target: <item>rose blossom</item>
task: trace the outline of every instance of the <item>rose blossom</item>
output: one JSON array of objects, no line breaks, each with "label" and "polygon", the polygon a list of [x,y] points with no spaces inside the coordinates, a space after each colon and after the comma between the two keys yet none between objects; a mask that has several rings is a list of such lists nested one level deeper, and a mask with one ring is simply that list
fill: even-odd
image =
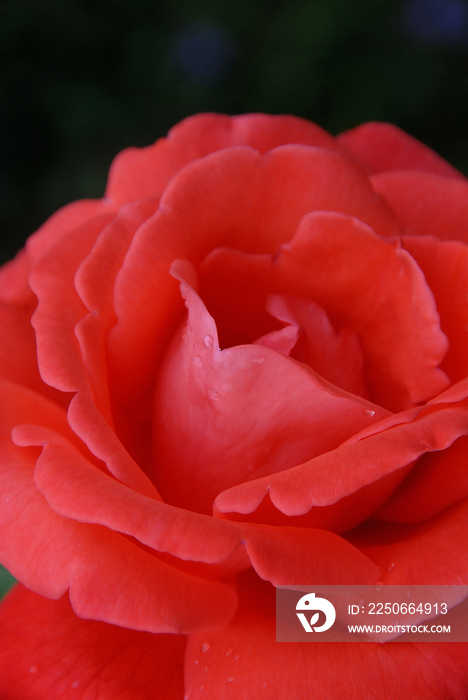
[{"label": "rose blossom", "polygon": [[426,147],[393,126],[369,123],[335,138],[309,122],[291,117],[198,115],[184,121],[151,148],[126,150],[113,161],[105,199],[72,203],[51,217],[0,274],[2,339],[1,350],[1,561],[21,583],[5,599],[0,614],[0,697],[34,699],[272,698],[461,699],[468,693],[465,644],[276,644],[274,586],[285,584],[468,584],[468,481],[466,463],[468,424],[468,183],[464,177]]}]

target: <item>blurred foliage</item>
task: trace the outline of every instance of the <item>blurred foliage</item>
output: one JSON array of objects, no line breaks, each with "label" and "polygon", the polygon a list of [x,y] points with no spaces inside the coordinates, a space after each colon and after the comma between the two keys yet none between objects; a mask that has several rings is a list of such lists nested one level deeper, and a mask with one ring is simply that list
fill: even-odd
[{"label": "blurred foliage", "polygon": [[15,582],[15,580],[13,577],[4,567],[0,566],[0,599],[5,595]]},{"label": "blurred foliage", "polygon": [[462,170],[468,172],[468,137],[466,127],[467,81],[466,0],[407,0],[403,2],[371,0],[300,0],[196,0],[9,0],[1,4],[1,44],[2,158],[1,163],[3,260],[10,258],[28,236],[57,208],[74,199],[102,196],[110,162],[116,153],[128,145],[148,145],[185,116],[202,111],[292,113],[315,121],[334,134],[369,119],[392,121],[427,143]]}]

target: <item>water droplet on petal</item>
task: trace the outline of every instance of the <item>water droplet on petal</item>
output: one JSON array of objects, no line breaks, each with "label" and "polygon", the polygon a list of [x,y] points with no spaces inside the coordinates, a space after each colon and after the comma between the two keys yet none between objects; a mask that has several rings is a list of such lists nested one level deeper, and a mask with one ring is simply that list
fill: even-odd
[{"label": "water droplet on petal", "polygon": [[394,563],[390,563],[388,567],[388,570],[391,571],[392,571],[395,565]]},{"label": "water droplet on petal", "polygon": [[200,687],[200,691],[203,691],[204,690],[204,686],[202,684]]},{"label": "water droplet on petal", "polygon": [[259,365],[264,363],[265,357],[260,355],[252,358],[252,362]]},{"label": "water droplet on petal", "polygon": [[263,688],[266,688],[267,687],[267,683],[265,683],[267,682],[263,683]]},{"label": "water droplet on petal", "polygon": [[77,681],[74,681],[71,685],[72,688],[74,688],[78,687],[79,683],[78,679]]},{"label": "water droplet on petal", "polygon": [[410,598],[412,593],[411,589],[409,589],[406,591],[406,595],[409,599]]},{"label": "water droplet on petal", "polygon": [[238,661],[240,659],[240,655],[238,654],[237,653],[234,657],[234,661]]},{"label": "water droplet on petal", "polygon": [[204,338],[203,342],[206,349],[211,350],[213,349],[213,339],[211,335],[206,335]]},{"label": "water droplet on petal", "polygon": [[201,652],[204,653],[208,652],[210,648],[210,644],[208,643],[204,643],[201,647]]},{"label": "water droplet on petal", "polygon": [[235,680],[233,676],[228,676],[230,677],[226,677],[228,678],[226,679],[228,683],[232,683]]},{"label": "water droplet on petal", "polygon": [[201,356],[197,355],[194,359],[194,363],[196,367],[202,367],[203,363]]},{"label": "water droplet on petal", "polygon": [[226,652],[226,656],[228,656],[232,655],[233,651],[230,647]]},{"label": "water droplet on petal", "polygon": [[219,394],[217,390],[213,388],[209,388],[207,393],[208,393],[209,398],[210,398],[215,401],[219,399]]},{"label": "water droplet on petal", "polygon": [[369,417],[373,417],[375,415],[375,411],[374,410],[366,409],[365,412]]},{"label": "water droplet on petal", "polygon": [[29,672],[34,674],[35,673],[36,673],[38,669],[37,666],[30,666],[29,668]]}]

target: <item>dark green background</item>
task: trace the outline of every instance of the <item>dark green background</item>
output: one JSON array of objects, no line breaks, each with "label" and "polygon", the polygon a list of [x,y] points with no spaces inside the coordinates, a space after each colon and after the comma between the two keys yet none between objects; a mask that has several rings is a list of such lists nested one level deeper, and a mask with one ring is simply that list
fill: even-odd
[{"label": "dark green background", "polygon": [[[185,116],[201,111],[290,113],[309,118],[334,133],[368,120],[392,121],[425,142],[468,174],[468,68],[467,2],[460,0],[381,1],[377,0],[169,0],[11,0],[0,4],[1,127],[2,261],[11,257],[24,241],[55,209],[74,199],[102,196],[112,156],[128,145],[149,145]],[[205,44],[214,38],[221,55],[210,54]],[[185,45],[185,62],[180,56]]]},{"label": "dark green background", "polygon": [[[457,19],[448,34],[444,24],[456,8],[467,9],[465,0],[420,0],[409,2],[366,0],[275,1],[267,0],[12,0],[1,3],[1,54],[2,155],[1,162],[3,259],[9,259],[26,238],[57,208],[74,199],[102,196],[109,164],[116,152],[129,145],[148,145],[183,117],[200,111],[292,113],[311,119],[334,133],[372,119],[392,121],[432,146],[456,166],[468,173],[468,147],[467,112],[468,96],[466,24]],[[197,32],[218,32],[231,61],[211,80],[189,73],[205,60],[216,73],[216,59],[203,54],[203,46],[194,47],[188,70],[180,61],[180,42]],[[410,13],[420,29],[407,27]],[[437,29],[429,10],[440,13]]]}]

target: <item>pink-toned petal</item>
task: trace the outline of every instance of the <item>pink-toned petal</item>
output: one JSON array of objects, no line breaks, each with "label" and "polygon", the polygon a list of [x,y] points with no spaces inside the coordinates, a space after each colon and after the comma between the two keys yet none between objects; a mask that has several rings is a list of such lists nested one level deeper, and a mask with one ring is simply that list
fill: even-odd
[{"label": "pink-toned petal", "polygon": [[249,114],[232,117],[216,114],[199,114],[186,119],[171,129],[166,138],[161,138],[153,145],[146,148],[128,148],[118,155],[112,163],[106,193],[113,203],[121,204],[131,201],[161,194],[172,177],[183,167],[189,163],[221,149],[242,145],[248,145],[263,153],[284,144],[301,144],[336,149],[336,142],[329,134],[315,124],[293,116],[273,116],[262,114]]},{"label": "pink-toned petal", "polygon": [[2,331],[2,341],[0,345],[0,376],[8,381],[12,382],[30,389],[62,405],[68,405],[69,397],[44,384],[39,374],[37,362],[35,338],[30,319],[31,311],[27,308],[0,302],[0,327]]},{"label": "pink-toned petal", "polygon": [[[448,379],[438,367],[447,350],[447,340],[442,332],[433,296],[418,266],[406,252],[380,239],[362,222],[340,214],[319,212],[305,216],[292,243],[281,247],[274,264],[279,284],[320,303],[342,327],[349,327],[358,334],[366,359],[366,380],[373,400],[393,410],[400,410],[433,397],[448,386]],[[359,299],[359,303],[349,303],[351,299]]]},{"label": "pink-toned petal", "polygon": [[145,392],[168,338],[181,318],[183,308],[178,302],[177,287],[168,275],[169,268],[174,259],[185,258],[197,265],[215,248],[221,246],[235,247],[251,253],[275,253],[278,245],[291,239],[303,215],[315,209],[341,211],[359,217],[383,236],[397,235],[400,230],[385,202],[375,195],[362,171],[334,151],[298,145],[280,147],[262,156],[252,149],[241,147],[219,151],[185,167],[175,176],[165,191],[158,211],[136,233],[115,284],[115,309],[118,322],[109,335],[109,355],[112,383],[119,387],[122,410],[128,405],[133,406]]},{"label": "pink-toned petal", "polygon": [[28,278],[31,267],[29,258],[25,249],[21,249],[16,255],[13,260],[9,261],[0,267],[0,298],[8,303],[17,304],[33,310],[36,304],[36,298],[29,286]]},{"label": "pink-toned petal", "polygon": [[74,614],[66,595],[56,601],[49,600],[29,591],[18,585],[3,602],[0,608],[0,694],[3,700],[89,700],[154,700],[155,693],[168,700],[180,700],[183,695],[183,666],[186,638],[178,635],[157,635],[120,628],[100,622],[83,620]]},{"label": "pink-toned petal", "polygon": [[467,467],[468,437],[462,436],[445,450],[430,453],[422,456],[412,471],[390,499],[378,512],[375,517],[385,520],[406,523],[414,523],[421,522],[437,514],[446,508],[468,497],[468,472]]},{"label": "pink-toned petal", "polygon": [[468,378],[450,386],[440,394],[429,401],[427,405],[438,405],[446,403],[454,403],[463,402],[468,396]]},{"label": "pink-toned petal", "polygon": [[107,382],[107,336],[116,321],[113,305],[113,294],[115,279],[138,227],[152,215],[158,206],[158,200],[150,199],[123,206],[111,224],[104,228],[90,253],[79,266],[75,276],[74,282],[77,293],[89,312],[75,327],[75,334],[79,344],[83,366],[93,395],[93,401],[109,424],[114,424],[117,434],[141,468],[147,468],[152,458],[147,448],[151,441],[151,427],[150,416],[152,399],[150,395],[146,405],[142,400],[123,416],[111,408],[113,387]]},{"label": "pink-toned petal", "polygon": [[[214,321],[193,289],[182,280],[181,291],[189,311],[187,322],[176,335],[160,368],[160,378],[155,392],[154,417],[155,483],[166,501],[191,510],[211,513],[213,501],[217,494],[235,484],[287,469],[334,448],[364,428],[376,423],[386,415],[385,411],[371,403],[341,391],[296,362],[268,348],[256,345],[240,346],[220,351]],[[174,275],[182,279],[174,266]]]},{"label": "pink-toned petal", "polygon": [[184,560],[200,561],[212,564],[227,559],[241,545],[243,529],[238,525],[176,508],[139,494],[103,473],[83,457],[70,443],[51,431],[30,426],[22,426],[14,431],[15,442],[19,444],[44,444],[43,451],[38,460],[34,476],[36,485],[54,511],[72,520],[103,525],[110,529],[130,536],[156,551],[169,553]]},{"label": "pink-toned petal", "polygon": [[63,392],[77,392],[70,404],[68,418],[70,426],[83,440],[92,453],[106,463],[110,471],[123,482],[144,493],[156,494],[155,489],[140,468],[123,447],[112,428],[98,409],[89,383],[75,331],[76,326],[89,313],[75,290],[74,279],[76,270],[90,252],[110,217],[100,217],[77,228],[60,241],[60,245],[53,246],[42,255],[31,275],[31,285],[40,300],[32,321],[36,332],[38,363],[43,380]]},{"label": "pink-toned petal", "polygon": [[41,255],[59,240],[63,236],[82,224],[100,216],[110,218],[115,211],[109,203],[103,200],[81,200],[67,205],[56,212],[27,240],[25,248],[20,251],[15,258],[0,269],[0,296],[8,301],[34,307],[36,302],[35,297],[30,288],[28,280],[29,273]]},{"label": "pink-toned petal", "polygon": [[110,219],[106,216],[97,218],[73,230],[57,245],[53,246],[42,255],[31,274],[31,285],[39,300],[38,307],[33,317],[33,325],[36,331],[36,337],[39,367],[44,381],[58,389],[67,392],[76,391],[83,375],[74,329],[78,321],[82,319],[87,312],[74,287],[74,277],[77,267],[89,253],[99,235]]},{"label": "pink-toned petal", "polygon": [[185,634],[198,630],[223,626],[232,618],[237,606],[237,597],[233,586],[216,580],[204,579],[178,569],[138,547],[126,538],[99,526],[80,525],[84,529],[79,542],[83,550],[74,557],[74,574],[70,582],[69,593],[73,609],[80,617],[108,622],[123,627],[156,633],[168,633]]},{"label": "pink-toned petal", "polygon": [[315,212],[304,217],[292,241],[280,247],[275,256],[253,255],[227,249],[217,249],[202,264],[200,289],[210,311],[217,318],[228,319],[220,330],[221,340],[238,337],[243,315],[247,316],[246,342],[253,342],[251,335],[256,324],[265,332],[268,321],[262,302],[268,295],[278,294],[304,298],[320,305],[325,309],[333,326],[345,334],[350,330],[357,335],[364,355],[366,385],[372,400],[393,410],[402,410],[412,403],[416,404],[438,394],[447,387],[449,380],[438,367],[447,351],[448,343],[440,328],[440,321],[433,295],[419,267],[407,252],[375,235],[364,223],[342,214],[327,212]]},{"label": "pink-toned petal", "polygon": [[[236,603],[235,595],[229,586],[215,581],[207,581],[174,568],[126,537],[99,525],[84,524],[53,511],[37,488],[34,479],[36,464],[42,460],[36,445],[53,438],[69,450],[61,455],[65,460],[78,453],[73,448],[85,450],[84,446],[69,429],[65,420],[65,411],[53,403],[21,387],[14,387],[4,382],[1,388],[10,412],[2,414],[0,438],[0,560],[20,582],[36,592],[51,598],[59,598],[69,587],[71,599],[76,611],[83,617],[102,620],[123,626],[155,632],[185,632],[224,623],[233,614]],[[14,428],[15,440],[29,446],[20,448],[13,444],[10,437],[12,427],[28,420],[39,421],[48,428],[34,427]],[[74,498],[73,479],[66,484],[69,492],[62,497]],[[98,472],[98,466],[88,466]],[[57,469],[65,465],[61,461]]]},{"label": "pink-toned petal", "polygon": [[[44,423],[56,430],[67,432],[65,412],[56,405],[22,387],[12,385],[2,381],[1,385],[2,397],[9,407],[9,411],[2,414],[0,441],[1,464],[0,477],[0,536],[1,561],[16,577],[29,587],[50,597],[59,597],[67,588],[67,576],[70,572],[65,561],[61,561],[54,548],[62,549],[70,540],[70,533],[74,528],[74,524],[61,518],[52,512],[35,486],[33,476],[38,452],[37,448],[21,449],[12,444],[10,436],[12,426],[38,415]],[[36,555],[42,550],[41,557]]]},{"label": "pink-toned petal", "polygon": [[26,250],[33,266],[38,259],[64,236],[80,226],[91,224],[94,228],[94,220],[111,220],[116,212],[116,207],[106,200],[100,199],[96,200],[82,200],[71,203],[63,207],[53,214],[27,241]]},{"label": "pink-toned petal", "polygon": [[360,396],[369,399],[363,373],[364,360],[358,337],[352,330],[345,328],[338,333],[333,327],[325,310],[316,302],[289,296],[272,295],[267,301],[267,308],[270,314],[283,321],[295,324],[304,332],[298,344],[294,346],[292,357],[311,366],[313,370],[330,382],[349,392]]},{"label": "pink-toned petal", "polygon": [[468,499],[465,499],[425,522],[417,524],[400,524],[371,520],[347,536],[348,540],[357,547],[381,568],[383,574],[382,579],[385,584],[398,585],[414,584],[449,585],[468,585]]},{"label": "pink-toned petal", "polygon": [[241,607],[233,621],[224,629],[192,635],[188,639],[185,666],[186,685],[185,696],[187,700],[237,700],[242,697],[251,700],[277,700],[282,697],[298,700],[334,700],[341,697],[350,700],[442,700],[465,700],[468,687],[468,672],[466,663],[467,645],[452,643],[429,644],[393,643],[382,644],[362,643],[276,643],[275,616],[275,593],[273,587],[254,579],[250,574],[243,579]]},{"label": "pink-toned petal", "polygon": [[255,340],[253,344],[269,348],[288,357],[296,344],[299,336],[299,327],[296,325],[289,325],[280,330],[271,332]]},{"label": "pink-toned petal", "polygon": [[[436,408],[418,409],[386,419],[355,436],[338,448],[297,467],[232,487],[218,496],[215,502],[215,514],[237,520],[259,521],[254,512],[258,509],[262,522],[286,524],[284,519],[275,517],[275,509],[288,516],[290,525],[315,527],[344,532],[363,522],[387,500],[405,476],[416,459],[427,452],[445,449],[468,430],[468,415],[464,406],[449,405]],[[266,495],[275,508],[268,508],[264,501]],[[307,515],[296,522],[292,517]]]},{"label": "pink-toned petal", "polygon": [[183,633],[227,623],[234,612],[236,605],[236,595],[229,585],[199,578],[176,569],[144,550],[121,535],[100,526],[84,524],[61,516],[52,511],[34,483],[34,469],[37,457],[37,448],[20,449],[2,437],[0,444],[2,462],[1,559],[14,576],[30,589],[52,598],[58,598],[69,588],[72,605],[79,616],[90,619],[100,620],[125,627],[158,633]]},{"label": "pink-toned petal", "polygon": [[380,578],[380,568],[358,549],[337,535],[325,530],[318,530],[295,527],[274,527],[266,525],[245,524],[246,550],[254,569],[261,578],[270,582],[275,586],[293,584],[299,585],[316,584],[373,584]]},{"label": "pink-toned petal", "polygon": [[376,581],[380,572],[372,562],[345,541],[329,532],[308,530],[291,527],[274,527],[236,524],[181,510],[152,501],[111,480],[88,463],[75,451],[52,435],[43,433],[42,438],[47,440],[35,471],[35,482],[55,512],[75,520],[101,524],[134,537],[144,544],[159,551],[168,552],[187,561],[201,561],[212,564],[227,560],[244,541],[252,564],[259,574],[276,584],[313,580],[325,583],[367,583]]},{"label": "pink-toned petal", "polygon": [[66,411],[67,406],[55,400],[55,395],[40,394],[28,388],[2,378],[0,378],[0,388],[2,399],[9,410],[0,413],[0,429],[8,440],[15,426],[25,423],[33,422],[38,425],[57,432],[69,441],[88,458],[94,459],[86,447],[73,432],[68,424]]},{"label": "pink-toned petal", "polygon": [[433,173],[447,177],[459,179],[465,179],[463,175],[430,148],[392,124],[375,122],[369,122],[341,134],[337,138],[337,142],[358,158],[372,173],[376,173],[395,170],[415,170]]},{"label": "pink-toned petal", "polygon": [[216,248],[208,254],[199,267],[199,286],[197,290],[217,324],[220,347],[225,348],[237,345],[253,343],[259,337],[278,329],[279,324],[267,310],[268,298],[279,291],[272,273],[272,256],[268,254],[247,254],[231,248]]},{"label": "pink-toned petal", "polygon": [[408,235],[426,236],[431,235],[442,240],[459,240],[468,244],[468,181],[449,179],[430,173],[398,171],[374,175],[371,179],[375,189],[388,201],[399,220],[404,231]]},{"label": "pink-toned petal", "polygon": [[453,383],[468,377],[468,245],[455,241],[441,241],[431,236],[422,237],[404,237],[402,245],[413,256],[423,272],[434,296],[441,321],[441,327],[449,341],[449,348],[440,368],[447,373]]},{"label": "pink-toned petal", "polygon": [[41,436],[48,439],[35,471],[35,483],[55,512],[81,522],[98,523],[136,538],[144,544],[156,550],[170,553],[187,561],[201,561],[212,564],[228,559],[244,541],[248,556],[258,574],[276,584],[301,583],[311,580],[323,583],[373,583],[379,576],[379,571],[375,565],[347,542],[333,534],[323,530],[317,531],[288,527],[274,527],[236,524],[181,510],[156,502],[134,493],[124,486],[110,479],[84,460],[71,446],[59,441],[51,433]]}]

